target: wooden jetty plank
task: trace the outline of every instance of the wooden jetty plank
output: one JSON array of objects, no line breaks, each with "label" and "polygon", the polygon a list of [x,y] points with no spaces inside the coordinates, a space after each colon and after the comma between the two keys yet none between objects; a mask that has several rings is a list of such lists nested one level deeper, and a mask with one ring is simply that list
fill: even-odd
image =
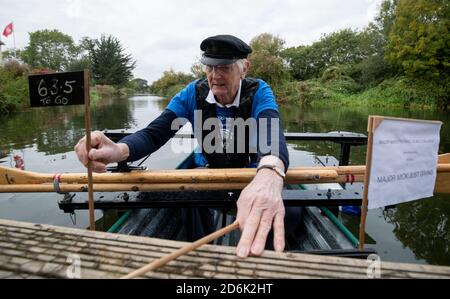
[{"label": "wooden jetty plank", "polygon": [[[324,270],[331,270],[340,272],[340,274],[336,274],[336,276],[341,277],[345,269],[342,267],[331,269],[325,265],[321,264],[322,265],[315,265],[310,263],[306,263],[303,265],[297,263],[297,267],[301,269],[307,269],[311,267],[311,265],[315,267],[319,267]],[[164,254],[160,253],[162,254],[153,255],[151,259],[142,259],[136,260],[136,258],[132,258],[133,261],[147,262],[160,257]],[[136,251],[135,253],[138,257],[144,255],[146,255],[146,251],[140,252]],[[238,263],[237,266],[242,268],[246,268],[244,263]],[[264,264],[262,260],[262,263],[258,263],[258,268],[264,268]],[[200,258],[197,258],[197,261],[204,262],[206,263],[207,261]],[[276,267],[267,267],[273,271],[276,271]],[[291,260],[286,266],[290,266],[293,264]],[[364,273],[365,269],[361,267],[361,272]],[[82,256],[84,262],[88,258]],[[61,240],[60,243],[56,245],[61,247]],[[14,242],[20,242],[20,240],[14,240]],[[91,243],[90,249],[94,249]],[[91,254],[99,254],[95,252],[91,252]],[[106,259],[110,258],[112,256],[108,256]],[[284,270],[283,268],[284,272],[289,272],[289,271]],[[352,269],[353,270],[349,272],[353,272],[356,270]],[[79,253],[79,249],[75,252]],[[198,257],[202,256],[197,254]],[[68,248],[64,246],[63,248]],[[167,253],[171,251],[169,250]],[[128,249],[125,250],[128,251]],[[215,257],[218,258],[218,256]],[[1,243],[0,246],[1,248]],[[278,266],[280,265],[275,265]]]},{"label": "wooden jetty plank", "polygon": [[[177,272],[176,268],[197,269],[204,271],[210,271],[211,273],[238,274],[237,278],[243,276],[250,278],[255,277],[254,270],[259,270],[258,276],[262,278],[285,278],[287,273],[296,278],[299,273],[286,271],[286,267],[274,266],[268,267],[263,264],[257,264],[255,269],[254,264],[247,268],[245,263],[238,262],[224,261],[213,259],[211,264],[211,259],[200,258],[196,258],[196,263],[192,263],[183,256],[172,265],[170,272]],[[58,256],[59,252],[54,250],[48,249],[45,254],[34,255],[34,258],[43,262],[49,261],[49,256],[54,262],[57,257],[60,263],[64,263],[67,253],[62,256]],[[90,252],[98,259],[100,259],[98,267],[115,266],[110,263],[111,259],[101,255],[101,252]],[[143,263],[147,263],[164,255],[162,254],[151,258],[133,258],[132,264],[136,269]],[[91,261],[93,257],[80,254],[80,258],[83,262],[83,267],[96,267]],[[305,269],[301,268],[303,273],[302,277],[307,275],[321,277],[313,269],[309,270],[306,266]],[[325,277],[335,276],[336,278],[345,276],[345,273],[337,273],[340,269],[334,269],[334,271],[329,271],[328,275],[321,275]],[[23,253],[15,250],[3,250],[4,254],[8,255],[21,256]],[[3,249],[3,243],[0,239],[0,249]],[[327,272],[324,269],[322,274]],[[118,271],[123,270],[119,268]],[[25,251],[23,254],[27,254]]]},{"label": "wooden jetty plank", "polygon": [[[185,244],[181,242],[150,238],[107,233],[5,220],[0,220],[0,277],[11,278],[41,277],[46,278],[66,278],[69,265],[67,257],[76,253],[81,261],[81,278],[117,278],[171,252]],[[250,257],[243,260],[235,257],[235,248],[223,246],[206,245],[171,262],[157,271],[148,273],[145,277],[152,278],[367,278],[368,261],[354,259],[292,253],[279,253],[267,251],[260,257]],[[450,278],[450,267],[381,262],[381,278]]]},{"label": "wooden jetty plank", "polygon": [[[277,270],[280,266],[279,263],[272,263],[270,267],[264,265],[266,264],[260,262],[257,266],[258,269],[265,270],[263,269],[269,270],[272,272],[277,272]],[[336,277],[342,277],[344,270],[340,267],[341,268],[329,269],[333,271],[328,275],[336,275]],[[160,257],[172,251],[167,249],[167,253],[162,253],[152,257],[152,259],[148,260],[143,260],[144,262],[148,262],[152,260]],[[201,255],[197,254],[197,261],[206,263],[209,261],[201,257]],[[302,265],[300,264],[296,265],[301,269],[307,269],[311,266],[306,263]],[[136,256],[142,256],[147,254],[148,250],[141,252],[135,252]],[[240,268],[246,268],[244,263],[238,262],[236,265]],[[287,262],[283,262],[284,266],[292,266],[292,261]],[[285,270],[291,268],[280,268],[279,272],[290,272]],[[323,265],[320,266],[324,271],[329,270],[327,266],[325,270]],[[20,239],[18,239],[13,241],[20,244]],[[58,246],[61,246],[61,241],[59,241]],[[361,273],[364,273],[365,269],[362,269]],[[340,272],[340,274],[335,274],[336,271]],[[94,249],[91,243],[90,248]],[[219,258],[218,254],[214,258]],[[182,256],[179,260],[183,260]],[[253,269],[253,265],[251,265],[251,269]],[[350,272],[354,272],[353,268]],[[91,253],[96,254],[96,251]],[[234,260],[234,253],[232,256]],[[134,257],[133,260],[137,260]],[[315,273],[309,273],[311,275]],[[0,247],[2,245],[0,242]],[[85,260],[86,258],[82,259]],[[125,250],[128,251],[128,249]],[[291,273],[294,274],[296,273]]]}]

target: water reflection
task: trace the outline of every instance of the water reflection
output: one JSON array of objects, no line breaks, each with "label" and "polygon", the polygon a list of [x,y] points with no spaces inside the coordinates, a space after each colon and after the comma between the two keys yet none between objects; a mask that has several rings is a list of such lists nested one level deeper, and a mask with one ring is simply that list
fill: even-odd
[{"label": "water reflection", "polygon": [[116,129],[127,129],[136,127],[137,123],[134,113],[136,109],[136,103],[126,98],[121,98],[119,99],[111,99],[109,103],[107,102],[103,102],[102,101],[103,105],[96,105],[92,112],[92,126],[93,130]]},{"label": "water reflection", "polygon": [[[62,107],[34,108],[7,118],[0,124],[0,149],[2,153],[8,153],[12,149],[20,149],[37,146],[37,151],[46,155],[50,155],[72,151],[74,146],[77,142],[85,133],[85,114],[84,106],[69,106]],[[114,129],[134,127],[136,123],[133,114],[132,102],[127,99],[109,99],[92,107],[92,130],[107,128]]]},{"label": "water reflection", "polygon": [[450,199],[440,195],[431,198],[400,205],[393,209],[385,210],[384,215],[388,222],[394,225],[394,233],[404,246],[412,249],[417,258],[426,260],[429,264],[446,265],[450,265],[450,229],[448,219],[450,212],[450,205],[447,200]]}]

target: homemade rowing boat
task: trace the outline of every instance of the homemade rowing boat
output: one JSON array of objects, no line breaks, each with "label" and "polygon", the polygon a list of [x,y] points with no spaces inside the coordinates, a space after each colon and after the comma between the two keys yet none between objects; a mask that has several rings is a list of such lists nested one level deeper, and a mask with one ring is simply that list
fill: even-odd
[{"label": "homemade rowing boat", "polygon": [[[301,217],[286,240],[287,246],[291,251],[341,255],[351,255],[366,256],[372,250],[361,252],[354,250],[358,242],[353,235],[327,207],[299,207]],[[189,240],[191,233],[188,227],[183,226],[182,214],[186,212],[186,208],[181,204],[177,207],[168,207],[128,210],[108,231],[123,234],[144,236],[183,241]],[[224,205],[211,209],[213,214],[215,231],[235,221],[235,210],[227,206],[228,198],[223,198]],[[197,191],[184,194],[183,198],[181,193],[175,192],[178,200],[184,202],[203,196],[223,196],[232,197],[233,203],[238,197],[240,190],[231,188],[227,191],[233,195],[212,191]],[[216,245],[236,246],[241,233],[237,230],[215,241]],[[193,155],[189,155],[178,167],[178,169],[187,169],[194,164]],[[152,193],[140,193],[140,202],[154,202]],[[304,186],[297,184],[288,184],[285,191],[306,190]],[[326,185],[331,188],[341,188],[340,185],[334,186]],[[173,195],[169,191],[165,197]]]},{"label": "homemade rowing boat", "polygon": [[[297,223],[297,227],[292,230],[286,241],[290,251],[343,256],[354,256],[363,257],[374,251],[368,250],[362,252],[355,249],[359,241],[328,207],[324,206],[329,201],[331,206],[331,200],[325,199],[320,207],[304,206],[311,203],[299,200],[291,205],[302,206],[302,219]],[[182,219],[183,208],[164,207],[162,208],[136,209],[126,212],[109,231],[124,234],[154,237],[185,241],[190,232],[183,227]],[[333,189],[333,192],[344,191],[341,185],[336,183],[306,184],[289,184],[285,186],[284,194],[301,190],[315,191],[316,194],[320,192],[325,195]],[[233,211],[216,209],[214,217],[214,224],[217,230],[231,223],[235,220]],[[214,244],[235,246],[239,240],[240,232],[236,230],[218,241]],[[187,169],[193,166],[193,154],[179,165],[177,169]],[[141,193],[140,200],[144,202],[155,202],[156,197],[149,193]],[[354,184],[351,192],[362,195],[362,184]],[[343,169],[351,169],[351,167],[321,167],[334,170],[343,175]],[[184,198],[178,196],[178,200],[187,200],[197,198],[195,194],[187,193]],[[211,191],[204,191],[212,196],[227,196],[226,193],[215,193]],[[442,165],[440,173],[447,174],[448,169]],[[334,204],[345,205],[344,201],[338,201]],[[285,205],[291,206],[284,196]],[[361,166],[353,168],[360,171]],[[238,199],[237,193],[233,198]],[[235,193],[239,191],[231,190]]]}]

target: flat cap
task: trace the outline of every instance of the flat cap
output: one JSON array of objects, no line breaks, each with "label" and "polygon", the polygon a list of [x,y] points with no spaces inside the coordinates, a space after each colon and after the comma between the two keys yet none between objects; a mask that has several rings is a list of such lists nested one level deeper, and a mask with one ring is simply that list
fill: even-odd
[{"label": "flat cap", "polygon": [[209,37],[202,41],[200,48],[203,52],[204,51],[201,59],[201,63],[207,65],[225,65],[233,63],[239,59],[246,58],[252,51],[251,47],[244,42],[240,39],[234,36],[230,35],[217,35],[215,36]]}]

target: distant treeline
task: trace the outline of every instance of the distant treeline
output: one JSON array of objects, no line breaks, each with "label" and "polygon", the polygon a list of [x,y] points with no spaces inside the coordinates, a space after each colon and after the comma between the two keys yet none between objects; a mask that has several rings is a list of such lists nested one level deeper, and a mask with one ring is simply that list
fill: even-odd
[{"label": "distant treeline", "polygon": [[[324,35],[314,44],[285,48],[285,41],[280,37],[265,32],[253,38],[250,43],[253,51],[249,58],[251,65],[249,76],[261,78],[270,83],[279,102],[297,102],[301,104],[322,105],[417,106],[444,109],[450,104],[450,0],[384,0],[377,15],[363,30],[346,29]],[[164,73],[162,77],[150,86],[151,92],[165,96],[172,96],[188,82],[204,76],[199,63],[194,63],[189,74],[171,70]]]},{"label": "distant treeline", "polygon": [[97,87],[92,90],[93,101],[105,96],[110,96],[114,94],[145,93],[149,91],[148,83],[145,79],[132,78],[132,72],[136,64],[130,54],[126,54],[119,40],[111,35],[102,35],[98,40],[85,37],[77,44],[73,41],[72,37],[57,30],[49,30],[45,29],[29,33],[29,44],[23,49],[18,49],[15,54],[11,51],[4,51],[3,56],[5,61],[4,66],[0,67],[0,115],[17,110],[27,105],[28,91],[26,76],[30,73],[43,72],[78,71],[84,69],[90,69],[90,84]]}]

